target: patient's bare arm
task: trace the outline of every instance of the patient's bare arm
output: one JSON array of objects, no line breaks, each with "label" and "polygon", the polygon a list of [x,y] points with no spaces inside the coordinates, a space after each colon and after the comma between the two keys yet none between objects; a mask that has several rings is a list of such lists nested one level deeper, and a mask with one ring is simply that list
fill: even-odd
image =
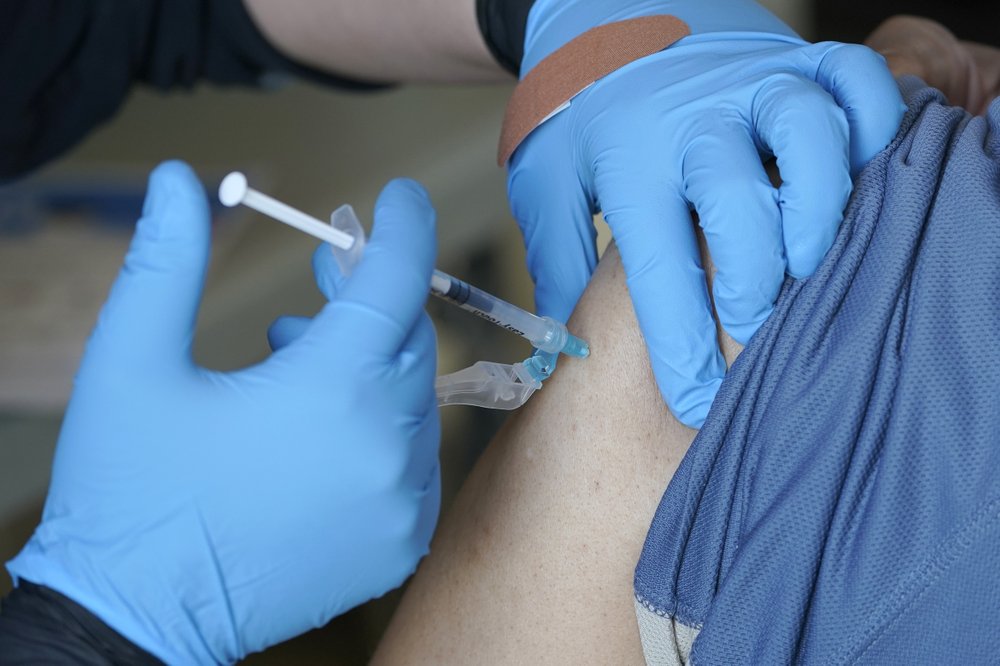
[{"label": "patient's bare arm", "polygon": [[[590,343],[594,354],[585,361],[562,359],[555,375],[523,410],[511,417],[475,466],[449,513],[443,518],[431,552],[418,571],[376,655],[374,663],[638,663],[642,658],[632,601],[632,574],[657,503],[695,434],[671,417],[657,390],[627,292],[618,252],[612,246],[606,253],[569,326]],[[728,361],[734,357],[738,346],[720,333]]]}]

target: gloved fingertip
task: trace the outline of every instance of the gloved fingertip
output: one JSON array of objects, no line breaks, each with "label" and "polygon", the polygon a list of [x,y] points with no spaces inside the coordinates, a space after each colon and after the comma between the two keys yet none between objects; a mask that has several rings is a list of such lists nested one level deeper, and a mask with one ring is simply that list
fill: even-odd
[{"label": "gloved fingertip", "polygon": [[543,280],[539,280],[539,282],[536,286],[535,297],[535,309],[538,316],[546,317],[551,317],[557,321],[565,323],[569,318],[572,313],[575,304],[566,301],[568,300],[557,294],[551,294],[552,290],[547,288]]},{"label": "gloved fingertip", "polygon": [[749,321],[723,323],[723,328],[730,337],[741,345],[745,346],[767,318],[773,310],[773,307],[769,307],[758,316]]},{"label": "gloved fingertip", "polygon": [[695,429],[700,429],[706,420],[712,404],[722,382],[721,378],[710,381],[708,384],[695,387],[677,395],[672,401],[668,401],[668,406],[676,418],[686,426]]},{"label": "gloved fingertip", "polygon": [[790,261],[787,274],[795,280],[801,280],[809,278],[815,271],[815,267],[810,268],[808,265],[795,265],[794,267]]},{"label": "gloved fingertip", "polygon": [[430,262],[427,266],[429,274],[436,252],[436,239],[435,235],[436,213],[428,193],[422,185],[414,180],[406,178],[397,178],[390,181],[383,189],[376,202],[374,214],[374,224],[369,249],[389,247]]},{"label": "gloved fingertip", "polygon": [[398,177],[389,181],[380,193],[376,203],[376,216],[383,206],[390,206],[398,204],[407,205],[426,206],[430,205],[431,201],[429,194],[424,186],[416,180],[403,177]]},{"label": "gloved fingertip", "polygon": [[[210,241],[210,213],[206,193],[198,177],[188,165],[180,161],[172,160],[160,164],[150,173],[146,196],[143,206],[143,214],[137,226],[137,244],[132,247],[148,256],[147,240],[159,243],[154,249],[157,254],[184,256],[184,263],[190,258],[202,262]],[[168,257],[149,258],[158,262]]]},{"label": "gloved fingertip", "polygon": [[539,316],[547,316],[561,322],[567,322],[587,287],[597,262],[596,250],[582,242],[574,248],[574,244],[567,243],[559,246],[538,247],[529,250],[530,272],[535,283],[534,292],[536,311]]},{"label": "gloved fingertip", "polygon": [[790,246],[786,250],[787,260],[786,273],[795,279],[806,279],[815,273],[833,242],[832,236],[828,242],[825,238],[809,247],[794,247]]},{"label": "gloved fingertip", "polygon": [[192,192],[203,194],[202,186],[196,175],[189,165],[179,160],[168,160],[157,165],[150,174],[148,181],[147,195],[144,203],[143,216],[162,214],[171,196],[189,196]]},{"label": "gloved fingertip", "polygon": [[269,327],[267,333],[268,344],[272,351],[278,351],[302,336],[308,327],[311,320],[307,317],[295,316],[281,316],[274,321]]}]

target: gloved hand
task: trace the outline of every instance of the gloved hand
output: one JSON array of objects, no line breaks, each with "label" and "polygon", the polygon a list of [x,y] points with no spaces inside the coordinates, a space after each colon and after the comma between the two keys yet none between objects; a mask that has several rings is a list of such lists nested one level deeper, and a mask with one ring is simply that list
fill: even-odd
[{"label": "gloved hand", "polygon": [[390,183],[377,201],[373,236],[357,269],[297,339],[256,366],[225,374],[196,367],[191,358],[192,335],[209,253],[210,225],[206,197],[194,174],[182,163],[166,163],[152,174],[143,214],[124,265],[88,343],[59,440],[43,521],[23,551],[7,565],[13,577],[49,586],[84,605],[120,633],[168,663],[228,663],[329,621],[332,617],[401,584],[426,552],[439,510],[438,414],[434,389],[435,335],[423,308],[435,256],[434,213],[424,189],[410,180]]},{"label": "gloved hand", "polygon": [[[666,49],[616,70],[575,97],[569,107],[532,131],[509,161],[508,191],[512,209],[524,233],[529,269],[536,283],[536,304],[540,313],[565,321],[584,289],[597,262],[591,214],[601,209],[621,252],[628,285],[661,392],[676,417],[694,428],[702,424],[725,372],[688,206],[697,210],[717,272],[713,291],[721,325],[743,344],[769,315],[786,273],[799,278],[811,275],[832,243],[851,190],[851,176],[894,137],[904,109],[898,89],[881,57],[864,47],[831,43],[808,44],[758,4],[747,0],[537,0],[528,17],[522,76],[558,47],[597,25],[646,15],[671,14],[687,22],[693,33]],[[775,154],[784,183],[773,189],[760,159]]]}]

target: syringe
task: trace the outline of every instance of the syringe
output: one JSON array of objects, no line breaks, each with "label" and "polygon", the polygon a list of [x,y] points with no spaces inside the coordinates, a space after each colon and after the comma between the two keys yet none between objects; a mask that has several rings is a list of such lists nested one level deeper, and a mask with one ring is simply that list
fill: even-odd
[{"label": "syringe", "polygon": [[[439,270],[435,270],[431,279],[430,289],[433,294],[525,338],[536,348],[545,352],[562,353],[583,358],[589,355],[589,347],[587,343],[569,333],[565,325],[549,317],[539,317]],[[231,207],[242,204],[291,226],[345,251],[355,248],[356,239],[349,233],[345,232],[249,187],[245,176],[239,172],[232,172],[223,179],[219,189],[219,200],[226,206]]]}]

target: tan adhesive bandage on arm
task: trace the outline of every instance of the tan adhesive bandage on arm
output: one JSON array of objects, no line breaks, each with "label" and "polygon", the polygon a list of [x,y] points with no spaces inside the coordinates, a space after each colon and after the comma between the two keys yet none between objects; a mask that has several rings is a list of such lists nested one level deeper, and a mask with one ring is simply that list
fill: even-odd
[{"label": "tan adhesive bandage on arm", "polygon": [[656,15],[625,20],[596,27],[578,36],[546,57],[527,74],[516,87],[506,107],[498,149],[498,165],[503,167],[524,138],[557,109],[594,82],[629,63],[662,50],[691,33],[688,25],[676,17],[668,15]]}]

